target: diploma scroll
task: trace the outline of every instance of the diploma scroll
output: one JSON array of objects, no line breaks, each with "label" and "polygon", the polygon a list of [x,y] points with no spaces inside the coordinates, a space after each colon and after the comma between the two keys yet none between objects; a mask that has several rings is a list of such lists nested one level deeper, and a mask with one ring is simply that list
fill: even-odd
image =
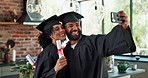
[{"label": "diploma scroll", "polygon": [[35,62],[31,56],[30,55],[29,53],[26,57],[29,62],[33,67],[34,69],[35,67]]},{"label": "diploma scroll", "polygon": [[64,56],[63,50],[66,46],[66,45],[69,40],[67,36],[66,35],[66,40],[62,42],[60,41],[62,40],[56,40],[57,47],[58,51],[57,53],[58,53],[60,59],[63,55]]},{"label": "diploma scroll", "polygon": [[58,51],[57,53],[58,53],[60,59],[63,55],[64,57],[64,55],[62,47],[61,40],[56,40],[57,47]]},{"label": "diploma scroll", "polygon": [[67,36],[66,35],[66,39],[67,40],[63,41],[62,46],[63,47],[65,48],[69,40]]}]

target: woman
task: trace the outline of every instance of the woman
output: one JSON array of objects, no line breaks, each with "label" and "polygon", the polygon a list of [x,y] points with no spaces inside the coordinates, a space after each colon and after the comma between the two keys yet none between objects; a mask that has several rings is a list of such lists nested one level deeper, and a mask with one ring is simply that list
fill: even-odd
[{"label": "woman", "polygon": [[66,36],[65,34],[65,30],[62,25],[58,19],[59,18],[55,15],[53,16],[48,19],[44,21],[36,27],[36,28],[42,32],[42,33],[39,37],[39,42],[44,49],[38,56],[36,64],[35,72],[33,78],[67,78],[69,77],[65,77],[68,75],[65,75],[66,65],[67,65],[67,61],[65,57],[66,56],[64,56],[60,58],[58,58],[56,43],[56,40],[65,40]]}]

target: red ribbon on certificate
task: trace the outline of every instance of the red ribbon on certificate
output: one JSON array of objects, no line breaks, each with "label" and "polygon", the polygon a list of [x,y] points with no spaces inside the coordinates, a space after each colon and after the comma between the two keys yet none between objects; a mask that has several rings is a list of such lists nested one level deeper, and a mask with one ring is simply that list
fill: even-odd
[{"label": "red ribbon on certificate", "polygon": [[36,64],[36,63],[32,57],[31,57],[29,53],[26,57],[29,62],[32,66],[34,69]]},{"label": "red ribbon on certificate", "polygon": [[63,53],[63,49],[66,47],[62,47],[59,49],[58,50],[57,54],[65,55]]},{"label": "red ribbon on certificate", "polygon": [[36,61],[32,66],[32,67],[35,66],[36,66]]}]

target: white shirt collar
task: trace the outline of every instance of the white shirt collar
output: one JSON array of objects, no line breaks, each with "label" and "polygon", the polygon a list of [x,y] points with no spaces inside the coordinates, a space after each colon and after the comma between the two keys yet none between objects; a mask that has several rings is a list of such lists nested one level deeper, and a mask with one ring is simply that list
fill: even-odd
[{"label": "white shirt collar", "polygon": [[71,49],[72,47],[74,49],[77,44],[77,43],[73,45],[71,45]]}]

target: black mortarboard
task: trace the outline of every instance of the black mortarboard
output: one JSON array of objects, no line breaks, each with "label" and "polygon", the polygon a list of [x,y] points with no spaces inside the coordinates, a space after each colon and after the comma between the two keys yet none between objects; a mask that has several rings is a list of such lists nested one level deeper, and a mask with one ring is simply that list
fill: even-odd
[{"label": "black mortarboard", "polygon": [[57,24],[61,24],[57,16],[58,15],[55,15],[45,20],[36,27],[36,28],[47,35],[51,34],[52,30],[52,26],[56,25]]},{"label": "black mortarboard", "polygon": [[64,22],[62,23],[65,24],[69,22],[76,22],[80,20],[78,19],[84,18],[81,14],[77,13],[72,11],[73,12],[68,12],[63,14],[59,16],[60,21]]}]

